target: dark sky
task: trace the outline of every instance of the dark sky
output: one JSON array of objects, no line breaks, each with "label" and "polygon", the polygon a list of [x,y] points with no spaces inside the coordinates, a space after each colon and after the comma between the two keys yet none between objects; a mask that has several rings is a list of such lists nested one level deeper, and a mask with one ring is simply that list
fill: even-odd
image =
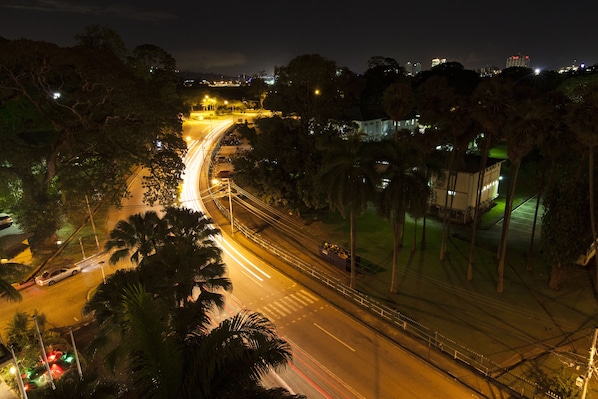
[{"label": "dark sky", "polygon": [[597,64],[598,60],[597,28],[598,2],[592,0],[546,1],[399,0],[305,0],[293,2],[288,0],[214,0],[210,1],[192,0],[0,0],[0,36],[10,39],[24,38],[48,41],[63,46],[75,45],[74,35],[83,32],[85,26],[96,24],[111,28],[121,35],[130,49],[139,44],[156,44],[174,56],[180,70],[221,73],[227,75],[252,74],[261,71],[271,74],[275,65],[286,65],[295,56],[314,53],[319,54],[358,73],[366,70],[368,59],[373,56],[392,57],[401,64],[419,62],[428,70],[432,58],[444,58],[462,63],[467,69],[476,69],[490,64],[504,69],[507,56],[520,53],[531,57],[532,67],[554,69],[575,63]]}]

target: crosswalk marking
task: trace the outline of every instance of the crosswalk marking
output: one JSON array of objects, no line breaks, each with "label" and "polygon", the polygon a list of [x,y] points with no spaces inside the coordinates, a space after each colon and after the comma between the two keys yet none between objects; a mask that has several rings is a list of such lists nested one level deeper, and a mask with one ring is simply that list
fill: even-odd
[{"label": "crosswalk marking", "polygon": [[291,294],[290,297],[292,298],[303,305],[304,306],[308,306],[309,304],[309,302],[305,300],[304,299],[299,297],[294,294]]},{"label": "crosswalk marking", "polygon": [[[300,290],[278,299],[260,307],[256,310],[262,313],[271,320],[279,319],[301,311],[303,309],[313,304],[319,300],[317,297],[304,290]],[[262,300],[266,300],[264,297]]]},{"label": "crosswalk marking", "polygon": [[278,309],[274,308],[269,305],[266,305],[260,309],[266,309],[266,313],[273,315],[275,319],[276,318],[275,314],[281,317],[284,317],[285,315],[285,314],[280,312]]},{"label": "crosswalk marking", "polygon": [[270,304],[272,306],[278,309],[281,314],[283,314],[284,317],[292,312],[290,311],[283,306],[283,305],[278,302],[280,301],[276,301]]},{"label": "crosswalk marking", "polygon": [[304,290],[300,290],[299,293],[307,297],[311,304],[318,301],[318,298],[314,295],[309,292]]},{"label": "crosswalk marking", "polygon": [[291,308],[292,311],[295,312],[301,309],[301,304],[297,305],[297,304],[291,297],[287,296],[288,297],[281,298],[280,301],[284,303],[287,307]]}]

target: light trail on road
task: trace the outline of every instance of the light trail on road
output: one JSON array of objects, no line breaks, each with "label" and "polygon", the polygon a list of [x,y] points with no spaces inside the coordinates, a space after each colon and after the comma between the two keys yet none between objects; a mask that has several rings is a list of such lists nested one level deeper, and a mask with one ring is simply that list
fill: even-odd
[{"label": "light trail on road", "polygon": [[[188,153],[185,159],[186,170],[183,177],[184,181],[181,193],[181,202],[187,207],[208,214],[203,201],[212,199],[205,195],[201,195],[199,182],[204,161],[208,152],[213,147],[214,143],[230,126],[230,120],[219,124],[202,140],[196,140],[188,141]],[[226,238],[224,234],[215,238],[225,255],[234,261],[240,268],[240,272],[261,288],[265,287],[261,283],[266,279],[271,279],[270,275],[235,248]],[[330,396],[314,381],[306,376],[294,365],[289,369],[306,382],[301,385],[303,395],[305,390],[305,384],[310,386],[311,398],[320,397],[326,399],[331,399],[339,396]],[[229,293],[225,293],[228,299],[226,307],[227,313],[232,316],[242,309],[247,309],[239,298],[233,296]],[[264,382],[285,388],[292,393],[296,393],[283,378],[272,370]],[[293,347],[298,351],[294,353],[294,358],[303,357],[305,352],[299,351],[299,347],[295,343]],[[318,375],[322,378],[338,380],[321,370]],[[362,398],[354,395],[347,396],[343,394],[342,398]],[[310,359],[302,358],[301,364],[308,364]],[[312,364],[311,370],[318,368]]]},{"label": "light trail on road", "polygon": [[[235,295],[230,292],[225,292],[227,299],[222,313],[212,315],[214,322],[235,315],[242,309],[250,309],[264,315],[274,323],[279,334],[292,346],[293,362],[285,369],[264,377],[262,382],[267,388],[282,387],[292,392],[298,392],[312,399],[322,398],[355,399],[385,399],[395,397],[435,397],[454,398],[475,397],[472,392],[411,354],[401,349],[394,343],[361,324],[276,270],[252,253],[237,245],[225,231],[214,238],[223,251],[223,256],[229,275],[234,284]],[[188,140],[189,151],[185,160],[186,168],[181,195],[181,203],[210,217],[204,204],[213,198],[200,191],[200,179],[207,181],[203,166],[216,141],[230,126],[229,121],[215,126],[205,140]],[[318,361],[308,354],[318,354]]]}]

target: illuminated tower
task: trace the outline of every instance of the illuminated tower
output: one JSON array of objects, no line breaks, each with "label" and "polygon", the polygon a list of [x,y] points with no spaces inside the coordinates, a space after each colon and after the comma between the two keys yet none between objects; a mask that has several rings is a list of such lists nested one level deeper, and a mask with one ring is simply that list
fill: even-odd
[{"label": "illuminated tower", "polygon": [[433,58],[431,62],[431,67],[434,68],[436,66],[447,62],[446,58],[441,58],[443,59],[437,58]]},{"label": "illuminated tower", "polygon": [[521,67],[530,68],[530,59],[529,55],[523,56],[520,54],[516,55],[514,55],[507,58],[506,63],[506,68],[513,67]]}]

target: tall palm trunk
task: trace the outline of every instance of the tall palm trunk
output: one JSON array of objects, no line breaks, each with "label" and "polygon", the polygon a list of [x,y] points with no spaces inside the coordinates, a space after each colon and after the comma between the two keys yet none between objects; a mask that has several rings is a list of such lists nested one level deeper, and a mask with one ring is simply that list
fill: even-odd
[{"label": "tall palm trunk", "polygon": [[508,233],[511,217],[515,187],[521,162],[519,158],[513,164],[512,178],[510,180],[504,215],[503,226],[499,248],[499,256],[498,275],[497,292],[502,293],[504,289],[504,271],[506,256],[506,252]]},{"label": "tall palm trunk", "polygon": [[427,215],[425,215],[423,216],[422,225],[422,234],[420,242],[420,248],[421,250],[425,250],[426,244],[426,227]]},{"label": "tall palm trunk", "polygon": [[416,251],[417,243],[417,232],[418,220],[416,217],[414,220],[414,228],[412,244],[411,252],[413,253]]},{"label": "tall palm trunk", "polygon": [[355,253],[356,241],[356,236],[355,232],[356,228],[355,217],[355,212],[352,210],[350,213],[350,288],[355,289],[356,271],[356,257]]},{"label": "tall palm trunk", "polygon": [[540,186],[537,194],[536,203],[532,228],[530,243],[528,253],[527,270],[530,271],[532,270],[532,265],[534,245],[535,235],[540,204],[541,202],[541,196],[543,191],[545,178],[546,168],[542,168],[542,170],[540,182]]},{"label": "tall palm trunk", "polygon": [[490,141],[491,140],[487,139],[485,145],[482,156],[478,181],[476,195],[475,207],[474,212],[473,218],[472,233],[470,245],[470,249],[468,265],[467,276],[467,280],[470,281],[473,279],[473,274],[474,252],[476,237],[479,215],[479,211],[481,200],[481,194],[483,186],[485,175],[485,170],[487,165],[488,153],[490,145]]},{"label": "tall palm trunk", "polygon": [[[454,192],[456,184],[456,179],[457,177],[453,170],[454,167],[456,154],[454,147],[451,152],[451,156],[449,165],[447,185],[445,199],[444,213],[443,224],[442,237],[440,251],[440,261],[442,262],[446,259],[448,237],[449,235],[450,222],[449,201],[449,193],[451,190],[451,184],[452,180],[454,180],[452,187]],[[451,210],[452,208],[452,200],[451,202]],[[452,178],[454,173],[454,179]]]},{"label": "tall palm trunk", "polygon": [[393,232],[393,246],[392,269],[391,280],[390,293],[396,294],[398,291],[396,285],[396,276],[397,272],[398,262],[399,253],[401,245],[403,233],[403,227],[404,223],[400,221],[398,216],[394,216],[392,224]]},{"label": "tall palm trunk", "polygon": [[[422,222],[422,234],[420,242],[420,248],[421,250],[425,250],[426,244],[426,226],[427,216],[429,209],[429,197],[428,199],[427,210],[424,214]],[[430,170],[427,166],[426,169],[426,182],[430,182],[430,177],[431,175]]]},{"label": "tall palm trunk", "polygon": [[[594,145],[590,145],[589,150],[589,186],[590,208],[590,216],[591,224],[593,239],[592,245],[596,246],[597,235],[595,219],[595,211],[594,202],[595,202],[594,193]],[[598,256],[595,255],[596,271],[596,282],[598,285]]]}]

